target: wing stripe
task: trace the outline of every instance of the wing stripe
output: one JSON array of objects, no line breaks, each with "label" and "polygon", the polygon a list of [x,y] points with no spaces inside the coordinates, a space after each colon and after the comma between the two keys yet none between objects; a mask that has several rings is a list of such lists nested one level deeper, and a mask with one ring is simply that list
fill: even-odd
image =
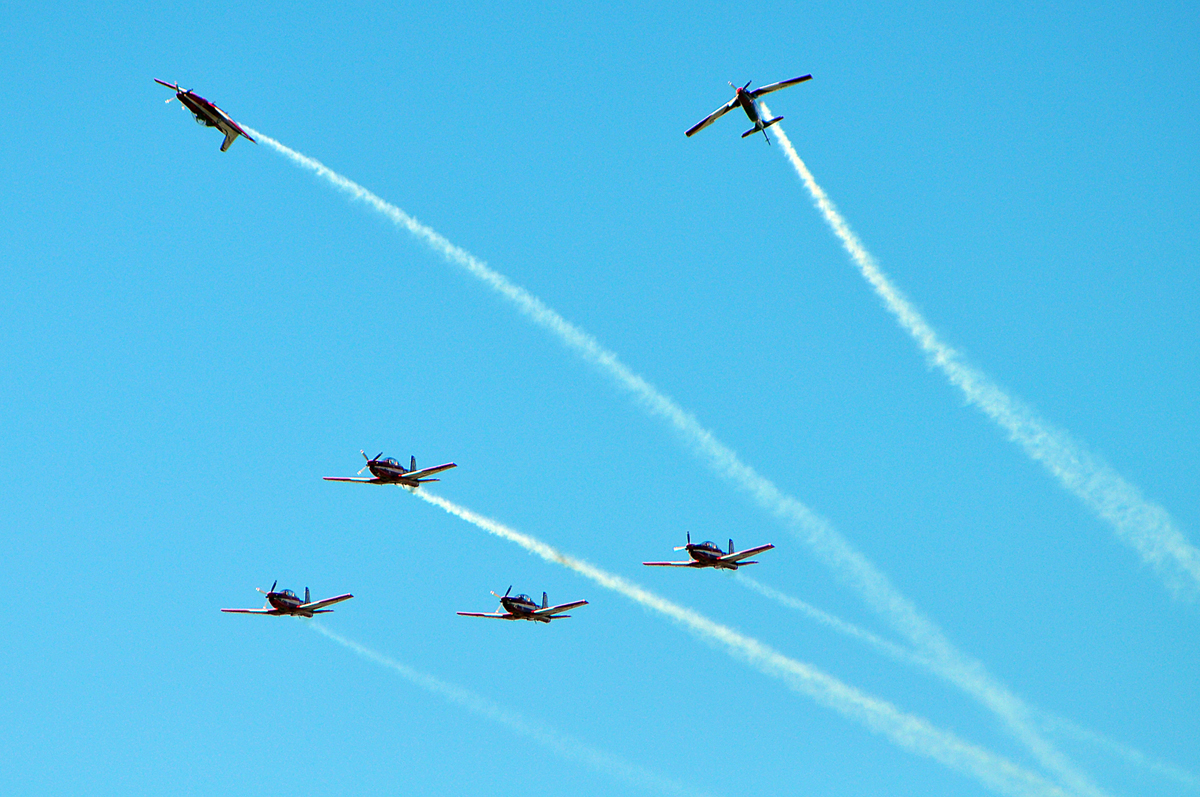
[{"label": "wing stripe", "polygon": [[736,95],[735,98],[719,108],[707,117],[687,131],[685,135],[689,137],[706,127],[733,108],[737,103]]},{"label": "wing stripe", "polygon": [[812,74],[803,76],[767,85],[748,92],[755,99],[765,94],[812,79]]}]

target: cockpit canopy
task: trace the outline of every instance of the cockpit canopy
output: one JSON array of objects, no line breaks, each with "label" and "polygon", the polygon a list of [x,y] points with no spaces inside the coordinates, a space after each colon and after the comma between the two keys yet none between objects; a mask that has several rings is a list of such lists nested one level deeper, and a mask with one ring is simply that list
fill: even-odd
[{"label": "cockpit canopy", "polygon": [[286,589],[281,592],[282,596],[298,600],[296,593],[289,589]]},{"label": "cockpit canopy", "polygon": [[526,594],[518,594],[511,599],[517,602],[536,605],[534,601]]},{"label": "cockpit canopy", "polygon": [[705,541],[698,546],[701,547],[715,550],[720,551],[721,549],[715,542],[711,541]]}]

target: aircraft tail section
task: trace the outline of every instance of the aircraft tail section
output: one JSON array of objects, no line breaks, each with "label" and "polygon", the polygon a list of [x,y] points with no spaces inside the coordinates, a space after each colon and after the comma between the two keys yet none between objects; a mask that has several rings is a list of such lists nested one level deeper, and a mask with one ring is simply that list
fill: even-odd
[{"label": "aircraft tail section", "polygon": [[544,592],[543,595],[542,609],[548,608],[548,597],[546,592]]},{"label": "aircraft tail section", "polygon": [[410,472],[417,470],[416,464],[415,455],[412,455],[410,459]]},{"label": "aircraft tail section", "polygon": [[762,125],[756,124],[753,128],[743,133],[741,137],[745,138],[763,129]]},{"label": "aircraft tail section", "polygon": [[775,124],[784,118],[780,116],[769,120],[763,123],[763,128],[769,127]]},{"label": "aircraft tail section", "polygon": [[230,146],[240,133],[234,130],[227,131],[224,141],[220,148],[222,152],[227,151]]},{"label": "aircraft tail section", "polygon": [[306,587],[305,592],[304,603],[306,604],[310,603],[310,592],[308,587]]}]

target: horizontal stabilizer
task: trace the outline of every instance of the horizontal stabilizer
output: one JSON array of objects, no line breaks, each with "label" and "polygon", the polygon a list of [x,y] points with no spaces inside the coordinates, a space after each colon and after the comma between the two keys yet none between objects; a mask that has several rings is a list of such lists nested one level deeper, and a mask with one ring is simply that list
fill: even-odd
[{"label": "horizontal stabilizer", "polygon": [[775,124],[784,118],[780,116],[769,120],[763,124],[763,128],[769,127]]}]

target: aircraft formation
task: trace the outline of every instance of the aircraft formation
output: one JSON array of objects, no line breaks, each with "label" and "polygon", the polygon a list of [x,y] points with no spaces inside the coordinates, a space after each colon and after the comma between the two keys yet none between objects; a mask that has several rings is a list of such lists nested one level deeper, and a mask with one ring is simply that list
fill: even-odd
[{"label": "aircraft formation", "polygon": [[[441,480],[430,477],[458,466],[452,462],[418,470],[414,455],[406,469],[396,458],[384,458],[382,451],[372,459],[360,450],[366,463],[354,477],[323,477],[328,481],[383,485],[398,485],[414,491],[424,484]],[[764,119],[757,101],[762,95],[812,79],[810,74],[749,90],[750,81],[740,88],[729,82],[735,93],[734,97],[684,133],[690,137],[736,107],[741,107],[753,124],[751,129],[742,134],[742,139],[761,131],[769,144],[765,129],[783,120],[783,116]],[[692,543],[689,531],[686,544],[673,549],[687,551],[689,561],[673,562],[643,562],[644,566],[706,568],[735,571],[740,567],[758,563],[750,557],[774,548],[770,543],[736,552],[731,538],[727,552],[713,542]],[[567,611],[586,605],[588,601],[582,600],[551,606],[544,591],[540,606],[526,594],[511,595],[512,585],[503,595],[491,593],[500,600],[501,608],[494,612],[456,612],[461,616],[509,620],[524,620],[549,624],[552,620],[569,618]],[[328,606],[353,598],[349,593],[313,602],[306,586],[303,600],[289,588],[276,592],[277,580],[269,590],[256,589],[267,597],[262,609],[224,609],[220,611],[231,613],[312,618],[315,614],[333,612]],[[220,151],[225,152],[239,135],[255,142],[231,117],[214,104],[191,91],[156,78],[155,82],[176,91],[175,97],[194,117],[198,124],[216,128],[225,135]],[[370,471],[371,477],[363,477],[363,471]]]},{"label": "aircraft formation", "polygon": [[[348,482],[384,485],[393,483],[414,491],[422,484],[441,480],[426,477],[457,467],[454,462],[423,469],[417,469],[415,456],[410,458],[410,466],[406,468],[393,458],[383,458],[383,452],[369,459],[363,450],[359,450],[367,463],[358,473],[369,469],[373,477],[323,477],[328,481]],[[460,616],[510,620],[525,620],[544,623],[571,617],[563,612],[589,604],[584,600],[550,606],[545,591],[540,606],[527,594],[511,595],[511,584],[503,595],[491,592],[500,602],[502,609],[491,613],[458,611]],[[728,553],[712,542],[692,543],[688,531],[686,544],[673,550],[686,550],[690,558],[688,562],[642,562],[648,566],[707,568],[733,570],[758,562],[747,558],[773,548],[772,543],[736,552],[731,538]],[[303,601],[290,588],[276,592],[277,580],[269,590],[255,589],[266,596],[266,603],[262,609],[224,608],[222,612],[276,616],[294,616],[311,618],[318,613],[333,612],[325,607],[353,598],[351,593],[311,602],[309,588],[305,588]]]}]

